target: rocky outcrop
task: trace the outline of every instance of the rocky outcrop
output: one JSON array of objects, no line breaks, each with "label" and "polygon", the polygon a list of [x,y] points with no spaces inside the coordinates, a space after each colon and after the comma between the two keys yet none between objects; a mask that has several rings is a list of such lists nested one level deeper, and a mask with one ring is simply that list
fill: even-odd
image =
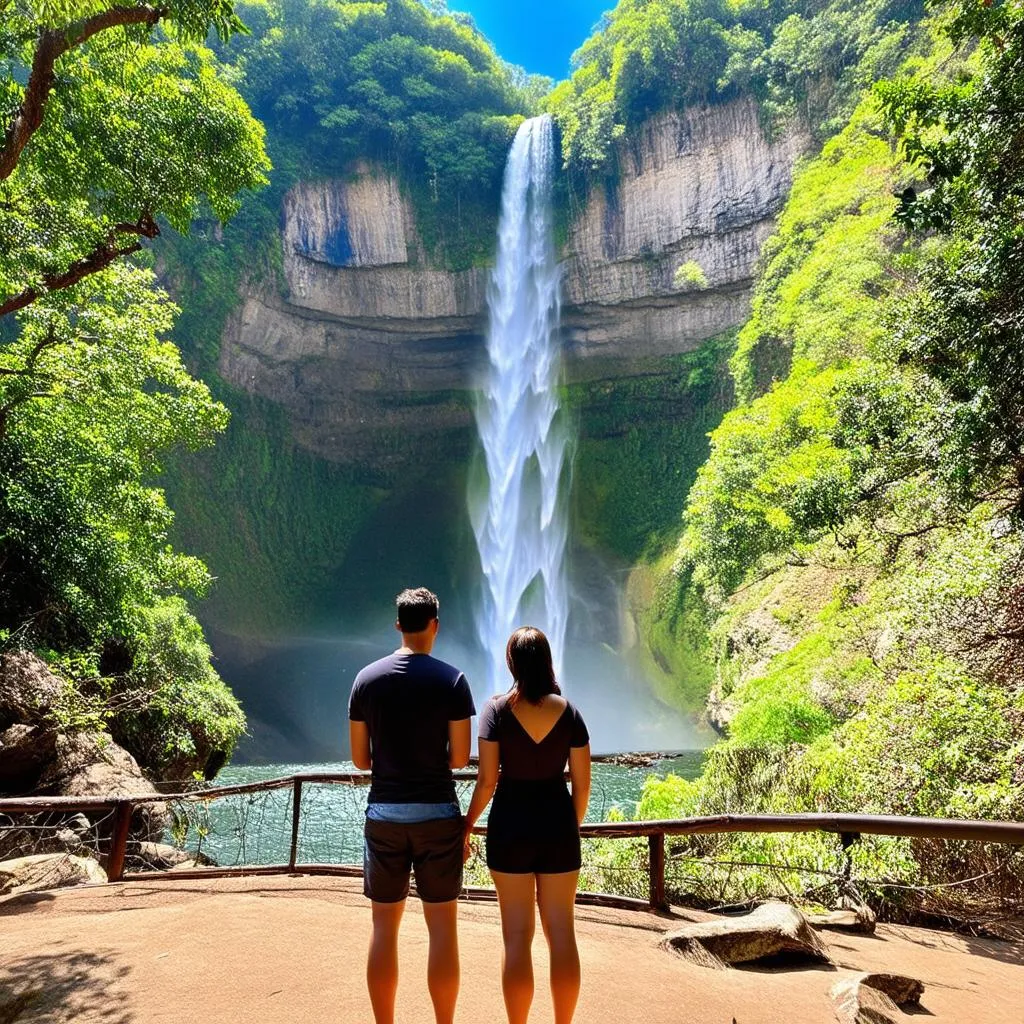
[{"label": "rocky outcrop", "polygon": [[[480,267],[456,273],[428,266],[412,208],[393,176],[361,165],[346,179],[301,182],[286,195],[282,206],[283,292],[270,285],[250,286],[227,327],[221,349],[220,373],[229,381],[286,408],[298,443],[335,461],[408,464],[432,444],[450,444],[473,423],[468,393],[483,364],[488,270]],[[565,249],[564,325],[568,376],[573,381],[657,372],[666,357],[687,351],[745,319],[758,253],[788,192],[794,161],[810,144],[808,135],[797,128],[771,140],[763,131],[752,99],[656,117],[620,146],[616,185],[594,188],[571,229]],[[674,284],[675,270],[693,260],[707,278],[707,287]]]},{"label": "rocky outcrop", "polygon": [[[570,231],[566,255],[564,314],[571,362],[578,377],[627,373],[640,359],[691,350],[704,339],[741,323],[747,314],[749,296],[760,251],[788,194],[795,160],[810,147],[809,133],[796,126],[772,140],[765,135],[755,101],[743,99],[724,105],[698,107],[657,117],[632,134],[618,149],[619,172],[615,186],[596,190]],[[708,286],[697,289],[674,280],[679,266],[693,261],[701,268]]]},{"label": "rocky outcrop", "polygon": [[42,774],[56,756],[57,732],[42,726],[19,723],[11,726],[0,734],[0,793],[26,793],[35,789]]},{"label": "rocky outcrop", "polygon": [[87,883],[96,884],[106,883],[108,879],[98,862],[90,858],[67,854],[38,854],[0,862],[0,896],[14,895]]},{"label": "rocky outcrop", "polygon": [[53,673],[45,661],[29,651],[19,650],[0,654],[0,731],[14,724],[38,725],[47,721],[55,707],[59,706],[67,690],[65,681]]},{"label": "rocky outcrop", "polygon": [[409,259],[409,238],[412,226],[411,212],[394,178],[389,175],[374,175],[370,168],[363,166],[351,182],[300,182],[284,198],[282,242],[285,267],[292,268],[308,263],[319,263],[337,267],[376,267],[407,263]]},{"label": "rocky outcrop", "polygon": [[[81,731],[67,734],[57,733],[53,740],[53,754],[39,774],[30,792],[34,795],[78,797],[155,796],[157,791],[132,757],[103,732]],[[113,819],[108,811],[90,811],[86,813],[42,813],[29,818],[14,816],[0,824],[0,857],[60,852],[98,852],[112,835]],[[156,841],[163,837],[169,817],[164,802],[154,801],[137,805],[132,816],[130,835],[134,842]]]},{"label": "rocky outcrop", "polygon": [[916,979],[891,974],[867,973],[844,979],[833,985],[829,993],[836,1019],[841,1024],[896,1024],[906,1018],[900,1007],[904,1005],[917,1006],[925,986]]},{"label": "rocky outcrop", "polygon": [[50,795],[91,797],[96,796],[155,796],[157,791],[131,755],[113,741],[109,734],[98,731],[79,731],[57,735],[56,755],[40,779],[39,792]]},{"label": "rocky outcrop", "polygon": [[766,903],[748,914],[734,918],[726,918],[687,925],[665,937],[663,944],[667,949],[700,966],[719,967],[755,961],[784,954],[794,955],[825,963],[831,962],[827,949],[802,913],[790,905],[781,903]]},{"label": "rocky outcrop", "polygon": [[822,929],[852,932],[864,934],[874,934],[877,924],[877,915],[868,905],[860,904],[854,907],[841,908],[821,913],[811,913],[806,915],[808,920],[815,928]]}]

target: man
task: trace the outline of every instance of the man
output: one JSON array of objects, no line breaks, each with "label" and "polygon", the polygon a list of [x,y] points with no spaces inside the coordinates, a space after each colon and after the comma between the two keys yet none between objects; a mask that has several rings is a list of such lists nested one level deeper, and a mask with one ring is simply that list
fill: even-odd
[{"label": "man", "polygon": [[439,625],[437,597],[425,587],[403,591],[397,598],[397,627],[403,638],[398,651],[364,668],[356,678],[350,698],[349,718],[352,759],[358,768],[372,771],[365,826],[364,893],[372,902],[372,936],[367,965],[367,983],[376,1024],[393,1024],[398,974],[398,932],[413,871],[429,935],[428,986],[438,1024],[452,1024],[459,985],[456,901],[462,887],[463,821],[456,797],[451,769],[464,767],[469,761],[471,738],[470,719],[476,713],[469,685],[460,670],[431,656]]}]

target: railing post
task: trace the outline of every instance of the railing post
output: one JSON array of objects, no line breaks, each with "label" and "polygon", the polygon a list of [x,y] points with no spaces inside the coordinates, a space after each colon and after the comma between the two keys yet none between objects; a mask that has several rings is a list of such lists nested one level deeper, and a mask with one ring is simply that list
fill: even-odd
[{"label": "railing post", "polygon": [[107,877],[110,882],[116,882],[123,879],[127,843],[129,834],[133,809],[133,803],[128,800],[118,800],[115,806],[113,829],[110,850],[107,858],[106,869]]},{"label": "railing post", "polygon": [[289,862],[288,867],[290,871],[294,872],[297,860],[299,829],[301,810],[302,780],[296,777],[293,781],[293,797],[292,830]]},{"label": "railing post", "polygon": [[667,903],[665,891],[665,838],[664,833],[648,835],[649,853],[649,905],[654,910],[662,910],[667,908]]}]

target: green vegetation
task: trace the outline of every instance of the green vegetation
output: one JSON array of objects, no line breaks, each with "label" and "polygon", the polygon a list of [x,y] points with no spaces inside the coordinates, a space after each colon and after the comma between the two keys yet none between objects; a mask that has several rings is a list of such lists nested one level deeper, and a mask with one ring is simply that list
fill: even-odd
[{"label": "green vegetation", "polygon": [[183,231],[202,210],[224,220],[236,210],[239,192],[263,185],[267,168],[262,129],[200,42],[213,29],[226,39],[241,26],[226,0],[175,1],[160,9],[90,0],[7,4],[0,30],[0,116],[5,129],[0,154],[0,356],[0,634],[5,645],[35,647],[70,670],[80,688],[80,703],[107,718],[126,692],[143,686],[142,713],[158,718],[160,754],[146,762],[157,773],[177,758],[202,767],[216,748],[223,760],[244,728],[244,717],[212,669],[200,629],[179,594],[203,592],[210,580],[202,562],[177,552],[167,543],[173,515],[155,482],[169,453],[207,446],[226,424],[227,412],[185,368],[178,350],[166,338],[177,314],[144,258],[130,258],[167,223]]},{"label": "green vegetation", "polygon": [[[766,245],[752,313],[730,362],[739,402],[712,434],[710,455],[688,496],[681,541],[648,588],[659,597],[645,632],[663,645],[675,638],[678,659],[704,655],[699,670],[711,684],[710,710],[728,738],[713,749],[699,781],[652,780],[640,810],[650,815],[825,810],[1012,819],[1024,815],[1020,576],[1024,555],[1021,532],[1021,252],[1021,168],[1010,141],[1020,121],[1024,22],[1019,5],[964,3],[934,18],[932,48],[862,100],[846,128],[800,169],[774,238]],[[1003,897],[1019,898],[1019,856],[909,841],[858,842],[849,853],[857,892],[881,903],[955,916],[983,914]],[[838,873],[825,887],[833,899],[851,892],[841,881],[845,856],[829,838],[747,837],[696,843],[689,852],[712,861],[800,864]],[[730,867],[691,863],[676,882],[682,890],[726,899],[821,886],[793,869],[756,869],[734,879]],[[958,892],[900,889],[974,874],[985,879]],[[707,623],[703,646],[679,626],[696,613]]]},{"label": "green vegetation", "polygon": [[569,410],[578,410],[580,441],[575,460],[572,496],[574,526],[582,542],[633,562],[646,552],[659,552],[676,536],[679,509],[708,450],[707,434],[732,399],[724,363],[734,336],[728,334],[710,339],[694,352],[650,363],[650,375],[569,386],[564,398]]},{"label": "green vegetation", "polygon": [[234,414],[226,436],[210,451],[174,466],[167,485],[175,504],[189,512],[178,520],[175,531],[182,543],[199,552],[218,578],[204,603],[204,614],[223,628],[248,636],[279,635],[288,629],[307,630],[315,626],[316,612],[330,594],[335,575],[356,533],[389,490],[390,482],[381,476],[324,461],[297,446],[288,429],[285,413],[269,403],[222,387]]},{"label": "green vegetation", "polygon": [[277,213],[281,192],[300,178],[344,177],[359,162],[396,174],[413,203],[425,256],[432,264],[459,270],[488,260],[492,252],[502,172],[511,137],[547,81],[531,79],[502,62],[468,18],[448,15],[443,3],[422,4],[416,0],[264,0],[237,6],[251,34],[234,37],[218,51],[255,115],[265,124],[275,168],[274,189],[261,200]]},{"label": "green vegetation", "polygon": [[707,277],[699,263],[693,260],[689,260],[680,265],[676,270],[673,276],[673,286],[680,290],[701,290],[707,288],[709,283]]},{"label": "green vegetation", "polygon": [[561,126],[566,166],[587,172],[604,169],[611,155],[613,142],[653,115],[697,104],[727,100],[745,93],[758,97],[768,123],[778,127],[798,115],[824,139],[844,123],[864,86],[896,71],[905,56],[913,25],[923,13],[919,0],[815,0],[799,4],[786,0],[621,0],[573,57],[573,77],[557,86],[546,101]]}]

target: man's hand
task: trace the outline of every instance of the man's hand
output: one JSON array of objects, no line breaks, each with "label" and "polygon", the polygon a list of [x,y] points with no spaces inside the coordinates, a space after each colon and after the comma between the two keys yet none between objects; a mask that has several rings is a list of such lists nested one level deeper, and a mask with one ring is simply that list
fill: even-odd
[{"label": "man's hand", "polygon": [[473,850],[471,841],[472,839],[472,833],[470,828],[467,828],[464,834],[463,861],[464,865],[472,856],[474,851]]}]

